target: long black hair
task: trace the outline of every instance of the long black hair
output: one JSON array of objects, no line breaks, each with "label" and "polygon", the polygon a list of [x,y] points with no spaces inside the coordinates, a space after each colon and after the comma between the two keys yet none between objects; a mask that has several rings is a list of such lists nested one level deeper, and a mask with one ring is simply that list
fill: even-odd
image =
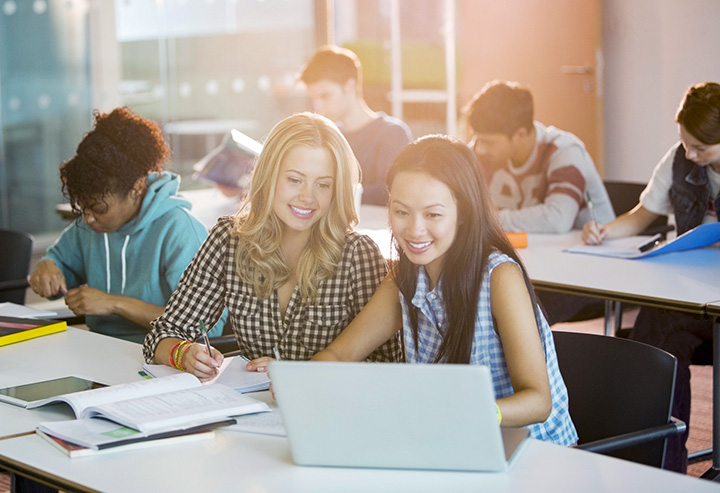
[{"label": "long black hair", "polygon": [[[440,135],[431,135],[419,139],[404,148],[393,163],[387,175],[387,184],[392,196],[392,185],[395,178],[400,172],[422,172],[443,183],[449,188],[456,203],[458,214],[458,221],[455,239],[447,252],[441,270],[442,294],[446,307],[448,328],[435,362],[454,363],[469,363],[474,335],[480,289],[489,255],[494,251],[502,252],[517,262],[522,270],[536,314],[538,310],[532,288],[523,265],[500,225],[484,184],[478,162],[474,154],[466,144],[456,139]],[[399,254],[399,260],[393,272],[394,281],[408,305],[411,326],[416,347],[418,342],[418,315],[411,302],[416,290],[418,274],[418,266],[410,262],[394,239],[394,244]]]}]

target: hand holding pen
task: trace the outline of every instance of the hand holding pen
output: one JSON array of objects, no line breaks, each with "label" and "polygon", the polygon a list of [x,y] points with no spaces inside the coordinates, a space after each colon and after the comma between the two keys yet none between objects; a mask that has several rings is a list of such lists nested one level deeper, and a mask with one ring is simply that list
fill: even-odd
[{"label": "hand holding pen", "polygon": [[192,374],[204,383],[211,380],[217,376],[218,370],[224,359],[222,354],[215,350],[213,355],[213,349],[210,345],[205,324],[201,321],[200,326],[202,342],[198,343],[193,343],[186,340],[180,340],[176,345],[185,346],[182,350],[182,354],[178,356],[172,356],[177,353],[174,345],[170,352],[170,365]]},{"label": "hand holding pen", "polygon": [[[206,350],[208,356],[212,359],[212,348],[209,341],[207,328],[204,322],[201,320],[199,323],[203,340]],[[211,366],[214,374],[217,374],[217,367]],[[215,363],[214,358],[211,363]]]},{"label": "hand holding pen", "polygon": [[594,207],[590,193],[586,190],[586,201],[588,210],[590,214],[591,220],[583,226],[582,235],[583,242],[587,244],[601,244],[607,233],[604,226],[597,221],[596,213]]}]

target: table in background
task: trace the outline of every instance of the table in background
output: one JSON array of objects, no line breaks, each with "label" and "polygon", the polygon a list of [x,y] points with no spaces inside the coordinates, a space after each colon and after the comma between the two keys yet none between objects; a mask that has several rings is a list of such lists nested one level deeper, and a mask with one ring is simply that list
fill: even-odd
[{"label": "table in background", "polygon": [[624,259],[565,252],[566,248],[582,243],[579,230],[564,234],[529,234],[527,248],[518,250],[534,286],[539,288],[572,294],[584,295],[600,298],[699,314],[704,314],[708,303],[720,299],[719,269],[711,268],[720,265],[720,248],[706,248],[666,254],[644,259]]},{"label": "table in background", "polygon": [[198,119],[194,120],[182,120],[166,123],[163,127],[163,132],[170,136],[205,136],[205,154],[211,152],[213,148],[219,145],[223,137],[234,129],[244,133],[251,132],[257,130],[258,122],[253,120],[237,119]]},{"label": "table in background", "polygon": [[[566,234],[555,235],[545,234],[530,234],[528,240],[528,247],[519,251],[534,287],[570,294],[575,294],[696,314],[720,315],[720,302],[715,312],[711,311],[712,303],[720,298],[720,248],[711,247],[660,255],[643,259],[624,259],[565,252],[566,248],[581,243],[581,231],[573,231]],[[707,479],[720,479],[720,365],[715,365],[713,371],[713,465],[703,477]],[[716,322],[713,343],[714,361],[720,361],[720,324]]]}]

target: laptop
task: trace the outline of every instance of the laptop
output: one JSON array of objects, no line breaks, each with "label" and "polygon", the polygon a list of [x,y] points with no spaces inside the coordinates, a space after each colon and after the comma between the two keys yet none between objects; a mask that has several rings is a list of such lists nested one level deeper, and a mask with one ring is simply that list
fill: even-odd
[{"label": "laptop", "polygon": [[293,459],[298,465],[477,471],[504,471],[528,435],[528,429],[500,428],[497,422],[492,384],[489,369],[479,365],[421,365],[415,364],[275,361],[270,364],[269,370],[276,398],[285,426]]}]

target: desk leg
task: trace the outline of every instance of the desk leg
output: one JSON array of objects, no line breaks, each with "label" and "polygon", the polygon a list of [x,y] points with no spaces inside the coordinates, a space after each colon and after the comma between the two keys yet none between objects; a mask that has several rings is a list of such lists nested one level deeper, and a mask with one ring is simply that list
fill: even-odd
[{"label": "desk leg", "polygon": [[616,303],[619,305],[619,302],[616,302],[609,300],[604,300],[604,326],[605,336],[610,336],[614,335],[615,318],[616,317],[615,310]]},{"label": "desk leg", "polygon": [[713,330],[713,426],[713,455],[712,466],[702,476],[703,479],[708,479],[712,481],[720,481],[720,317],[716,317],[714,321]]}]

